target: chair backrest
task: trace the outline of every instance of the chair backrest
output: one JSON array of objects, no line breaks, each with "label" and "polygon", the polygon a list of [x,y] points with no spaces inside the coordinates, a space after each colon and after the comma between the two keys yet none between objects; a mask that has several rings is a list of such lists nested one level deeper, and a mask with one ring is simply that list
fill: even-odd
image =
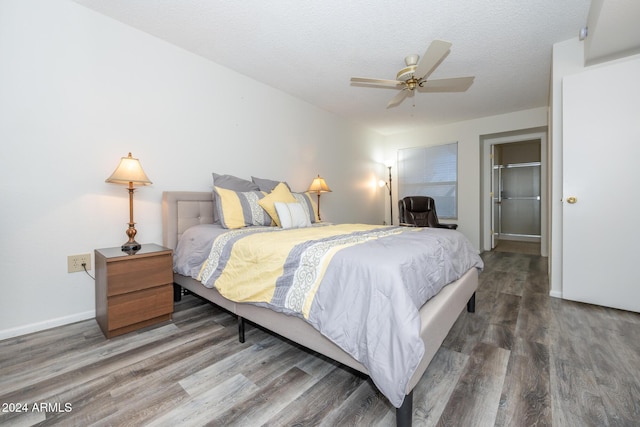
[{"label": "chair backrest", "polygon": [[438,218],[436,213],[435,202],[433,198],[426,196],[409,196],[402,199],[398,202],[399,206],[399,215],[400,223],[409,224],[422,227],[438,227],[440,226]]}]

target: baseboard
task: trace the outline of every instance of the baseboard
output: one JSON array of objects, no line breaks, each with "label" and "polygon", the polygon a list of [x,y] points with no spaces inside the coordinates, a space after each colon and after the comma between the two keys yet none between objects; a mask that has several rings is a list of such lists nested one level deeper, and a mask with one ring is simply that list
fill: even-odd
[{"label": "baseboard", "polygon": [[90,319],[95,318],[95,310],[88,311],[58,318],[30,324],[10,329],[0,330],[0,340],[2,340],[28,334],[48,329]]},{"label": "baseboard", "polygon": [[497,237],[497,240],[501,240],[518,241],[523,242],[540,243],[541,241],[541,237],[539,236],[517,235],[510,235],[502,234]]},{"label": "baseboard", "polygon": [[557,298],[563,299],[562,298],[562,291],[552,290],[549,295],[552,297]]}]

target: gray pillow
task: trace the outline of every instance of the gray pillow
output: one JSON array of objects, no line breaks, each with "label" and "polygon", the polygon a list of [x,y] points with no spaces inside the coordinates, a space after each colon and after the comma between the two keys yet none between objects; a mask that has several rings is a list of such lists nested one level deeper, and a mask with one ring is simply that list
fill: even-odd
[{"label": "gray pillow", "polygon": [[236,177],[232,175],[221,175],[216,173],[212,173],[214,186],[238,192],[260,191],[259,186],[251,181]]},{"label": "gray pillow", "polygon": [[[252,176],[252,182],[258,186],[260,191],[264,191],[270,193],[279,183],[284,181],[279,181],[275,180],[258,178]],[[291,192],[291,189],[288,184],[289,183],[284,182],[284,183]]]}]

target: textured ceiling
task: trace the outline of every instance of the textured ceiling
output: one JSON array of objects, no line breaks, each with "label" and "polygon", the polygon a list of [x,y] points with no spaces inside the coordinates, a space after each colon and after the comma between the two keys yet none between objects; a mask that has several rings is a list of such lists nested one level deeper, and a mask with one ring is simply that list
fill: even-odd
[{"label": "textured ceiling", "polygon": [[[404,1],[336,0],[308,1],[298,0],[255,0],[233,1],[211,0],[75,0],[76,2],[211,60],[215,62],[336,114],[385,134],[404,131],[417,126],[437,125],[548,105],[552,47],[554,43],[575,37],[586,24],[590,5],[590,0],[545,0],[525,1],[503,0],[408,0]],[[476,77],[471,89],[462,93],[419,93],[394,108],[386,109],[387,102],[396,94],[396,89],[355,87],[349,83],[352,76],[394,79],[397,71],[404,66],[404,56],[416,53],[422,55],[434,38],[453,42],[451,52],[430,77],[434,79],[472,75]]]}]

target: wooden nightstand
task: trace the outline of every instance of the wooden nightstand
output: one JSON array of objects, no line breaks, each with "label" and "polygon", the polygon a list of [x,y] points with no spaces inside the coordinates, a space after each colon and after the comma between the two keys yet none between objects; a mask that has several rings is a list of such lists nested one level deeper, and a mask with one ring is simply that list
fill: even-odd
[{"label": "wooden nightstand", "polygon": [[173,312],[173,283],[172,250],[155,244],[144,244],[136,254],[130,255],[121,251],[120,247],[95,250],[96,294],[96,319],[105,336],[110,338],[162,321],[170,320]]}]

